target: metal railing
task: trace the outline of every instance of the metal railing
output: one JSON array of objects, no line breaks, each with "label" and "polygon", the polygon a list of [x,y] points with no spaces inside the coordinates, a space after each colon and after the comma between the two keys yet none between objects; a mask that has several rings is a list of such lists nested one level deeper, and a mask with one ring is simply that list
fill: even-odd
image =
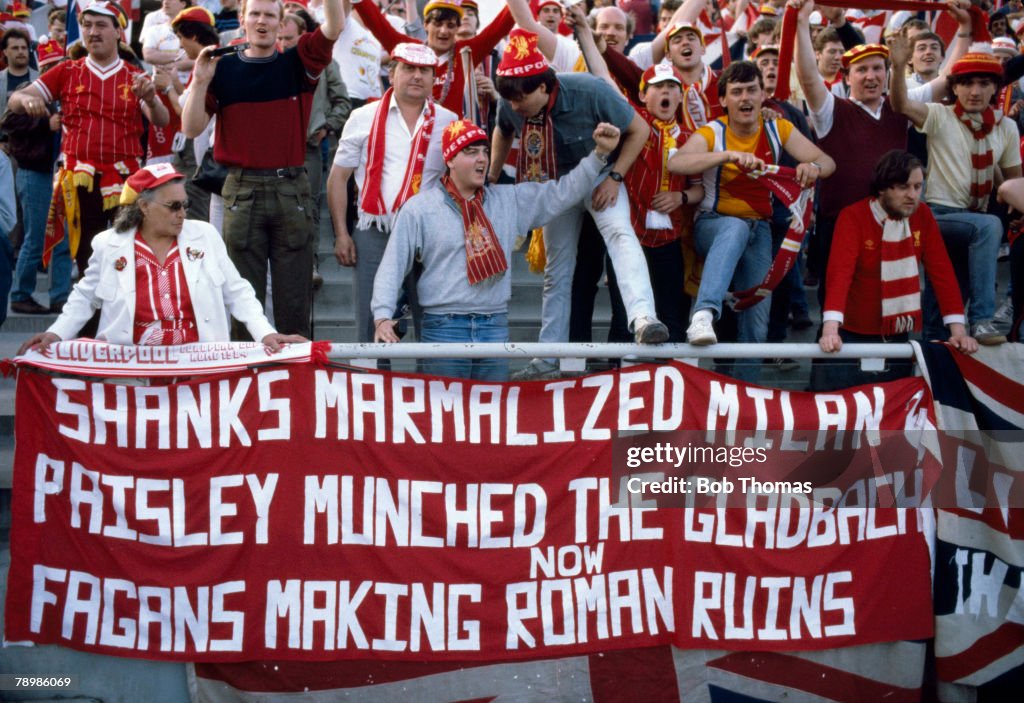
[{"label": "metal railing", "polygon": [[501,358],[528,361],[534,358],[556,358],[564,372],[585,371],[587,358],[615,358],[637,363],[657,359],[674,359],[696,366],[701,359],[764,359],[782,357],[797,359],[831,359],[860,360],[863,371],[878,371],[884,367],[885,359],[905,359],[914,357],[913,345],[906,343],[847,344],[837,353],[825,353],[815,343],[773,343],[755,344],[723,343],[700,347],[687,344],[669,344],[649,345],[610,343],[402,343],[394,344],[332,343],[329,357],[356,366],[374,368],[378,359],[466,358]]}]

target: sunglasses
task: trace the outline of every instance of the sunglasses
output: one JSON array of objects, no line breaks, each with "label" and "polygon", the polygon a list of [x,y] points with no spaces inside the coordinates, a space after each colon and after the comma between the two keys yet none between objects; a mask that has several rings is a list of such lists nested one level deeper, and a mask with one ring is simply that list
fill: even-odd
[{"label": "sunglasses", "polygon": [[189,200],[174,201],[166,203],[158,201],[153,201],[165,208],[174,213],[189,209],[190,204]]}]

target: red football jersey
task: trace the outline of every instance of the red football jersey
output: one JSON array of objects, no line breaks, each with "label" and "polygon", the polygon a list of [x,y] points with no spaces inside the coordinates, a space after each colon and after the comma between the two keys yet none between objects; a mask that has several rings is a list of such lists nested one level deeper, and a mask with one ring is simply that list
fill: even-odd
[{"label": "red football jersey", "polygon": [[92,164],[112,164],[142,157],[141,137],[143,126],[140,100],[131,90],[134,77],[141,71],[119,59],[108,67],[100,68],[89,56],[79,60],[64,62],[44,74],[34,84],[48,101],[57,100],[61,101],[63,133],[62,152],[74,159]]}]

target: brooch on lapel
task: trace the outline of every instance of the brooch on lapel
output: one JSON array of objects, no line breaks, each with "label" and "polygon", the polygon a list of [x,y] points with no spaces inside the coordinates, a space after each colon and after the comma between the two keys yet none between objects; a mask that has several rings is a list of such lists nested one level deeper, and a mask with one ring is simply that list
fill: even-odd
[{"label": "brooch on lapel", "polygon": [[117,271],[121,271],[125,269],[127,265],[127,261],[125,257],[122,256],[114,262],[114,266]]},{"label": "brooch on lapel", "polygon": [[205,256],[205,252],[201,250],[193,249],[189,246],[186,250],[186,255],[190,261],[196,261],[201,259]]}]

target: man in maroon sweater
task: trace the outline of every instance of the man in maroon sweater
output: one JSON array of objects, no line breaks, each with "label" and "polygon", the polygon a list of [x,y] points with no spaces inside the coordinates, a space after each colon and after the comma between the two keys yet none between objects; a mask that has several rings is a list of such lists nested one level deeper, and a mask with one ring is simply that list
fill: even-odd
[{"label": "man in maroon sweater", "polygon": [[[906,149],[909,121],[893,109],[887,97],[888,48],[874,44],[856,46],[843,55],[843,72],[850,85],[850,99],[838,98],[828,90],[818,69],[810,36],[809,17],[814,8],[813,0],[789,0],[788,5],[799,8],[794,57],[799,81],[810,109],[810,121],[822,149],[837,162],[836,175],[823,183],[820,194],[813,247],[812,264],[822,281],[818,300],[823,298],[824,283],[833,227],[841,209],[867,196],[874,166],[883,155],[893,149]],[[971,21],[969,14],[959,6],[960,0],[948,0],[947,9],[960,23],[957,38],[950,50],[949,65],[965,53],[970,45]],[[915,90],[913,99],[925,102],[939,101],[946,95],[945,68],[934,81]]]},{"label": "man in maroon sweater", "polygon": [[[870,196],[843,209],[836,223],[828,269],[828,281],[823,312],[824,325],[819,345],[824,352],[838,352],[844,343],[907,341],[911,332],[920,332],[922,316],[919,266],[923,264],[937,297],[943,320],[950,330],[949,344],[965,353],[975,353],[979,343],[966,332],[964,309],[954,273],[935,219],[927,205],[920,203],[924,178],[922,163],[907,151],[893,150],[882,157],[873,172]],[[831,388],[884,379],[855,378],[838,367],[830,367],[844,377],[845,383],[829,382]],[[890,372],[893,377],[909,373],[909,363],[893,365]],[[837,374],[825,374],[835,381]]]}]

